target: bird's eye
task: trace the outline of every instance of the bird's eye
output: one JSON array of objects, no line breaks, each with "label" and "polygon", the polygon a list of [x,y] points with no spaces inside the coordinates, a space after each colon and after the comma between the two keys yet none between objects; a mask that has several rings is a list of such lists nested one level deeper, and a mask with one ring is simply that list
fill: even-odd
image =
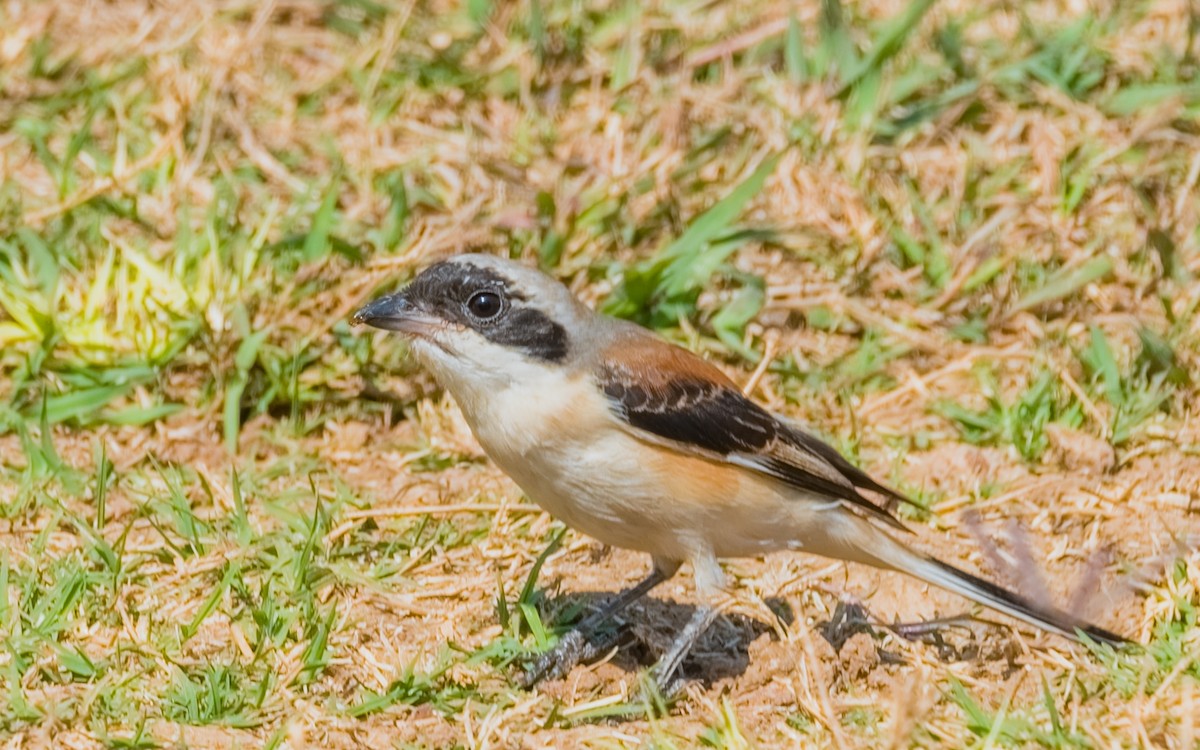
[{"label": "bird's eye", "polygon": [[501,312],[502,306],[502,300],[499,294],[489,291],[480,291],[471,296],[467,303],[467,307],[472,315],[481,320],[485,320],[493,318]]}]

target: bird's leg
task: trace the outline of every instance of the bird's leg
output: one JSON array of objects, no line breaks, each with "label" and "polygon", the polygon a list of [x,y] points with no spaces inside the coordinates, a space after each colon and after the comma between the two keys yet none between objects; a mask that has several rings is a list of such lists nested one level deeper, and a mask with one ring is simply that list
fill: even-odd
[{"label": "bird's leg", "polygon": [[699,606],[688,623],[676,637],[669,648],[652,670],[652,674],[662,696],[669,699],[682,684],[682,680],[677,674],[684,659],[717,617],[718,609],[710,605]]},{"label": "bird's leg", "polygon": [[683,661],[697,642],[717,617],[718,609],[713,603],[719,592],[725,589],[726,581],[724,574],[711,549],[701,549],[692,557],[697,594],[701,602],[687,624],[678,634],[666,652],[650,672],[662,697],[670,699],[684,683],[678,672]]},{"label": "bird's leg", "polygon": [[607,643],[594,644],[591,639],[596,630],[623,611],[658,585],[671,577],[679,567],[678,562],[655,559],[653,569],[647,578],[626,590],[586,617],[570,631],[563,636],[554,648],[541,654],[518,680],[523,687],[529,687],[544,679],[556,679],[566,674],[578,663],[595,658],[607,647]]}]

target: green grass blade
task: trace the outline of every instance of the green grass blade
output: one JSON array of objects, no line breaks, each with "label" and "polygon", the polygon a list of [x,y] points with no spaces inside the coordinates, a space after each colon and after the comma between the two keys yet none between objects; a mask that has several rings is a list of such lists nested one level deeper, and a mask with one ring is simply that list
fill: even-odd
[{"label": "green grass blade", "polygon": [[913,0],[904,10],[885,24],[876,38],[870,52],[853,71],[844,76],[842,85],[835,96],[841,97],[870,73],[877,73],[885,62],[894,56],[902,49],[905,41],[937,0]]},{"label": "green grass blade", "polygon": [[228,452],[232,453],[236,452],[241,421],[241,399],[247,384],[245,375],[238,375],[226,387],[223,409],[223,435],[225,446]]},{"label": "green grass blade", "polygon": [[767,178],[775,169],[783,154],[775,154],[764,160],[749,177],[737,186],[725,197],[698,217],[678,239],[663,250],[659,258],[668,262],[662,277],[661,289],[668,295],[676,295],[692,287],[698,279],[706,279],[708,275],[695,272],[696,263],[703,263],[705,253],[729,253],[729,248],[713,247],[710,243],[730,225],[743,211],[747,203],[761,192]]},{"label": "green grass blade", "polygon": [[969,293],[985,285],[999,274],[1007,265],[1005,260],[997,255],[983,261],[967,278],[962,287],[962,293]]},{"label": "green grass blade", "polygon": [[144,407],[132,406],[102,414],[99,420],[109,424],[129,426],[140,426],[150,424],[180,412],[183,408],[183,404],[167,403]]},{"label": "green grass blade", "polygon": [[86,421],[88,417],[93,416],[111,402],[125,395],[132,388],[131,384],[86,388],[58,395],[50,396],[45,399],[44,419],[50,425],[72,420]]},{"label": "green grass blade", "polygon": [[239,573],[239,566],[235,563],[228,563],[217,586],[197,611],[190,622],[182,628],[181,642],[185,643],[192,638],[206,619],[216,610],[225,594],[228,590],[233,579]]},{"label": "green grass blade", "polygon": [[1107,400],[1115,407],[1120,407],[1124,400],[1119,366],[1105,335],[1101,329],[1093,325],[1090,329],[1090,363],[1097,371]]},{"label": "green grass blade", "polygon": [[554,535],[547,546],[539,555],[532,566],[517,600],[519,604],[531,602],[542,567],[550,555],[557,551],[567,531],[567,527],[562,527]]},{"label": "green grass blade", "polygon": [[1075,294],[1091,283],[1100,280],[1109,274],[1113,268],[1112,260],[1105,256],[1097,256],[1090,259],[1078,267],[1063,269],[1046,280],[1042,286],[1029,293],[1014,306],[1011,312],[1018,312],[1030,310],[1052,301],[1060,300]]},{"label": "green grass blade", "polygon": [[313,262],[325,256],[330,248],[329,238],[334,224],[340,181],[336,175],[329,186],[320,206],[313,219],[312,226],[305,238],[302,248],[302,256],[306,262]]},{"label": "green grass blade", "polygon": [[1111,114],[1123,117],[1135,114],[1158,105],[1170,99],[1177,97],[1200,101],[1200,85],[1170,82],[1168,83],[1148,83],[1123,86],[1111,95],[1103,104],[1103,108]]},{"label": "green grass blade", "polygon": [[808,60],[805,53],[803,31],[794,10],[789,15],[789,20],[785,38],[785,48],[784,52],[785,66],[789,80],[795,84],[801,84],[808,80],[811,74]]},{"label": "green grass blade", "polygon": [[815,66],[814,73],[819,76],[825,76],[829,71],[830,67],[835,66],[839,75],[845,76],[858,67],[860,58],[859,53],[849,35],[844,18],[845,10],[840,0],[823,0],[819,28],[819,42],[817,46],[817,53],[814,57]]},{"label": "green grass blade", "polygon": [[611,89],[615,91],[621,91],[636,79],[640,60],[642,17],[639,2],[627,2],[625,12],[626,33],[613,62],[610,84]]},{"label": "green grass blade", "polygon": [[735,293],[731,301],[715,314],[711,321],[711,325],[718,338],[726,347],[737,352],[749,361],[756,362],[761,358],[759,354],[743,344],[743,336],[746,325],[758,315],[766,301],[765,287],[760,283],[747,283]]}]

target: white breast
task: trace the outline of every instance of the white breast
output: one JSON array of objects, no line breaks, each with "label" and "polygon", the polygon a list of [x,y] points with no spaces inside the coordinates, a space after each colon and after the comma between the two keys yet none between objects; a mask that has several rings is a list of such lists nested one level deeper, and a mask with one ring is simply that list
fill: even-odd
[{"label": "white breast", "polygon": [[603,394],[587,374],[520,358],[500,348],[478,347],[476,368],[464,368],[428,346],[415,349],[456,399],[471,430],[489,457],[534,501],[564,523],[604,543],[678,560],[691,559],[702,553],[738,556],[784,547],[794,537],[786,535],[794,514],[810,504],[779,504],[779,488],[767,480],[746,482],[727,474],[717,477],[701,458],[687,465],[670,460],[671,451],[643,442],[617,423]]},{"label": "white breast", "polygon": [[467,422],[486,453],[534,501],[568,525],[607,544],[659,554],[675,554],[681,559],[687,556],[684,545],[675,538],[680,519],[648,519],[647,509],[671,510],[674,505],[664,502],[661,485],[639,464],[640,448],[638,441],[616,425],[603,396],[587,376],[546,369],[538,375],[483,394],[473,389],[455,394]]}]

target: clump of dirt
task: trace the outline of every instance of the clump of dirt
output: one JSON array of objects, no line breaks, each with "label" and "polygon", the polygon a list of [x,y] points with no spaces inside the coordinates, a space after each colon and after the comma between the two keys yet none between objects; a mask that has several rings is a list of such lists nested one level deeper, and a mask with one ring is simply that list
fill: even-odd
[{"label": "clump of dirt", "polygon": [[1064,468],[1070,471],[1080,471],[1098,474],[1110,471],[1116,464],[1116,453],[1110,443],[1080,430],[1073,429],[1057,423],[1047,425],[1045,431],[1050,443],[1050,452],[1053,460]]},{"label": "clump of dirt", "polygon": [[847,639],[838,652],[839,661],[838,666],[843,677],[849,680],[861,679],[869,675],[880,663],[880,658],[874,638],[868,633],[860,632]]}]

